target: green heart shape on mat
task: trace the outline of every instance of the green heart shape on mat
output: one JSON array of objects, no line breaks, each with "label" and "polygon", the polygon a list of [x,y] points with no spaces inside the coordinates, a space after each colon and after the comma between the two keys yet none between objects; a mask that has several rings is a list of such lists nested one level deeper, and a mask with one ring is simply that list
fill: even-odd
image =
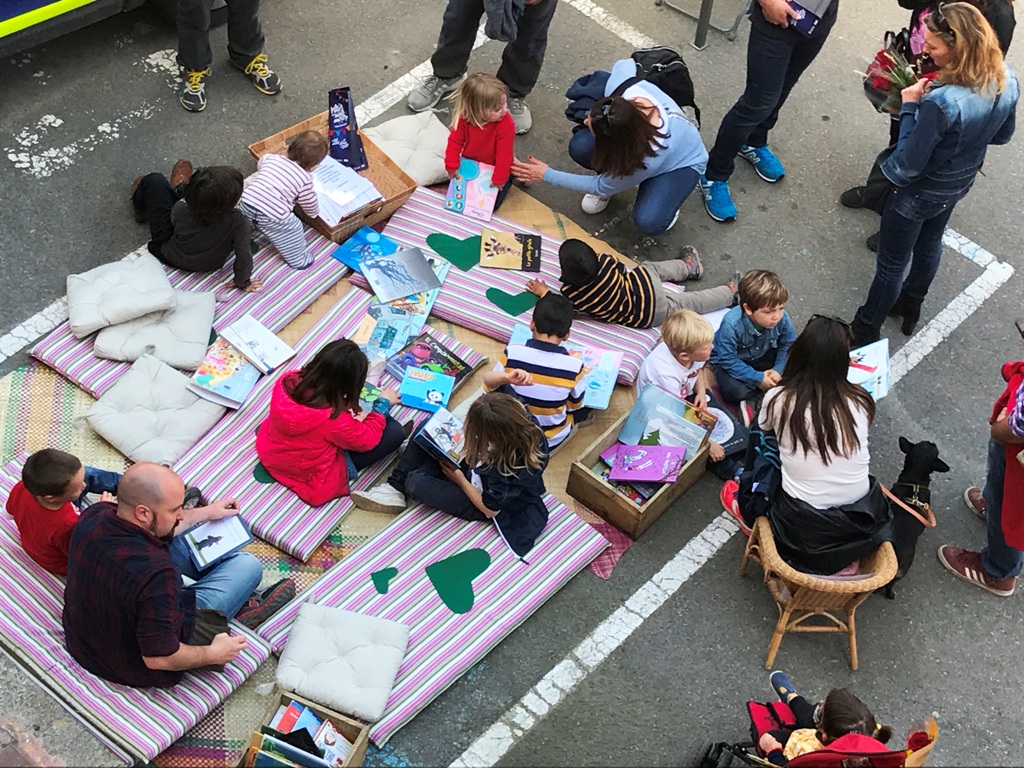
[{"label": "green heart shape on mat", "polygon": [[517,316],[534,307],[538,300],[538,296],[526,291],[514,295],[495,287],[491,287],[486,290],[485,294],[488,300],[507,313],[513,316]]},{"label": "green heart shape on mat", "polygon": [[486,570],[492,560],[484,549],[475,548],[457,554],[427,566],[425,571],[440,598],[453,613],[464,614],[472,609],[475,597],[472,586],[472,581]]},{"label": "green heart shape on mat", "polygon": [[429,247],[441,256],[463,271],[468,271],[479,263],[482,236],[474,236],[461,240],[455,237],[441,233],[434,233],[427,236],[426,241]]},{"label": "green heart shape on mat", "polygon": [[274,478],[273,478],[261,462],[257,462],[257,463],[253,470],[253,476],[256,481],[263,484],[272,484],[278,481]]},{"label": "green heart shape on mat", "polygon": [[371,578],[377,592],[382,595],[387,594],[391,580],[398,575],[399,571],[394,567],[388,567],[381,570],[371,573]]}]

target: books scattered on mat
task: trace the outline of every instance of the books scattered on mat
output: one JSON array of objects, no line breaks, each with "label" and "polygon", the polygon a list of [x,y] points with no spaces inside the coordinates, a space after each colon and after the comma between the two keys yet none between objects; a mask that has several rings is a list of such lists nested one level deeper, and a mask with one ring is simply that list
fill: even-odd
[{"label": "books scattered on mat", "polygon": [[319,206],[319,217],[329,226],[335,226],[342,219],[350,215],[366,205],[384,199],[381,194],[370,180],[360,175],[354,170],[343,165],[329,156],[324,158],[313,172],[314,189],[317,193]]},{"label": "books scattered on mat", "polygon": [[225,557],[253,540],[254,536],[240,516],[234,515],[229,517],[203,522],[182,533],[190,557],[197,568],[203,570],[213,565]]},{"label": "books scattered on mat", "polygon": [[445,209],[483,221],[489,221],[492,216],[496,201],[498,190],[492,183],[494,166],[465,158],[461,158],[458,172],[450,181],[445,200]]},{"label": "books scattered on mat", "polygon": [[455,384],[455,378],[435,371],[416,367],[409,367],[405,371],[398,389],[402,404],[422,410],[433,412],[447,404]]},{"label": "books scattered on mat", "polygon": [[351,338],[370,359],[385,359],[394,355],[407,344],[414,323],[408,314],[400,311],[382,312],[378,318],[368,312]]},{"label": "books scattered on mat", "polygon": [[399,250],[391,254],[362,259],[362,274],[369,283],[379,302],[386,303],[391,301],[441,288],[441,281],[420,248],[408,248]]},{"label": "books scattered on mat", "polygon": [[399,245],[395,241],[367,226],[362,226],[349,239],[339,245],[331,252],[331,256],[355,271],[361,273],[362,261],[367,258],[373,258],[393,254],[399,250]]},{"label": "books scattered on mat", "polygon": [[865,388],[876,402],[888,393],[890,385],[890,368],[888,339],[883,337],[878,341],[851,351],[851,361],[847,378],[852,383],[859,384]]},{"label": "books scattered on mat", "polygon": [[473,368],[465,361],[428,332],[423,332],[387,360],[386,371],[401,381],[409,367],[420,368],[453,377],[456,387],[472,373]]},{"label": "books scattered on mat", "polygon": [[219,333],[263,373],[271,372],[293,357],[297,353],[276,335],[249,314],[246,314]]},{"label": "books scattered on mat", "polygon": [[541,235],[507,232],[484,228],[481,235],[480,267],[495,268],[535,272],[539,272],[541,264]]},{"label": "books scattered on mat", "polygon": [[619,442],[631,445],[685,446],[689,456],[693,457],[701,448],[716,424],[716,417],[649,383],[640,393],[619,434]]},{"label": "books scattered on mat", "polygon": [[[329,720],[322,719],[308,708],[294,702],[279,707],[268,726],[261,726],[257,750],[250,749],[246,757],[246,765],[258,766],[301,766],[305,768],[341,768],[353,745],[335,727]],[[249,763],[251,754],[253,762]]]},{"label": "books scattered on mat", "polygon": [[[368,309],[369,314],[376,318],[407,318],[411,325],[410,335],[418,334],[423,327],[440,291],[440,287],[420,293],[402,297],[386,303],[373,303]],[[428,256],[426,258],[439,282],[443,282],[451,266],[450,262],[438,257]]]},{"label": "books scattered on mat", "polygon": [[464,432],[462,422],[444,407],[439,407],[414,436],[413,440],[436,459],[450,463],[457,466],[462,459],[464,448]]},{"label": "books scattered on mat", "polygon": [[[585,407],[604,410],[608,408],[616,383],[623,356],[621,352],[608,350],[567,340],[561,344],[570,354],[583,360],[585,371],[586,391],[584,402]],[[525,344],[532,336],[529,327],[521,323],[516,323],[508,344]]]}]

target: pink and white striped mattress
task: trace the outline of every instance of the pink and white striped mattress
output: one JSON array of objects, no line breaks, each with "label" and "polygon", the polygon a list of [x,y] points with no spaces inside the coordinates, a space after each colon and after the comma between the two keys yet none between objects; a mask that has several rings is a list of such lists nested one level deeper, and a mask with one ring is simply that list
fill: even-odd
[{"label": "pink and white striped mattress", "polygon": [[[535,275],[509,270],[475,267],[467,272],[453,266],[449,271],[432,310],[432,314],[496,340],[507,341],[514,323],[512,318],[484,295],[488,288],[495,287],[512,294],[523,293],[528,278]],[[462,239],[480,235],[483,228],[517,232],[535,232],[496,215],[488,224],[444,209],[444,196],[420,187],[389,221],[383,232],[402,245],[432,251],[426,243],[427,235],[441,233]],[[644,359],[657,344],[659,329],[632,329],[600,322],[583,316],[578,316],[573,319],[572,338],[575,342],[623,352],[623,359],[618,378],[619,383],[631,385],[635,380]],[[562,241],[544,234],[542,238],[541,272],[537,276],[556,288],[561,284],[558,251]],[[370,287],[361,274],[352,274],[350,282],[365,289]],[[518,316],[519,321],[529,324],[532,309]],[[666,290],[676,290],[675,286],[666,283]]]},{"label": "pink and white striped mattress", "polygon": [[[40,567],[24,552],[14,520],[4,512],[0,514],[0,637],[11,654],[42,682],[48,692],[114,750],[144,761],[153,759],[190,730],[251,675],[270,655],[270,646],[243,626],[232,621],[232,631],[246,636],[248,647],[220,673],[209,669],[188,672],[175,687],[138,689],[111,683],[86,671],[72,658],[65,645],[62,623],[64,581]],[[0,470],[0,498],[5,501],[20,476],[26,455],[22,455]]]},{"label": "pink and white striped mattress", "polygon": [[[253,277],[264,281],[264,288],[258,293],[246,293],[227,287],[233,279],[231,261],[221,270],[211,273],[192,273],[165,267],[172,285],[179,290],[198,291],[224,291],[230,295],[230,300],[217,303],[214,327],[222,328],[249,312],[272,331],[279,331],[329,288],[348,274],[349,270],[328,254],[337,246],[308,227],[305,231],[306,240],[316,257],[311,267],[301,271],[290,268],[280,257],[272,246],[263,247],[254,257]],[[34,357],[57,371],[98,399],[132,364],[99,358],[92,353],[95,334],[77,340],[70,330],[69,324],[65,321],[31,350]],[[136,252],[148,252],[145,245]]]},{"label": "pink and white striped mattress", "polygon": [[[547,526],[523,564],[503,543],[491,523],[465,521],[419,505],[400,515],[394,522],[324,574],[316,583],[257,629],[279,653],[287,641],[289,630],[304,600],[400,622],[410,627],[408,650],[396,678],[384,715],[370,729],[370,738],[380,746],[531,615],[609,544],[598,532],[549,494],[544,498],[551,515]],[[441,601],[424,570],[428,565],[473,548],[485,549],[492,563],[471,584],[476,597],[468,613],[455,614]],[[383,596],[376,591],[370,574],[390,566],[399,570]]]},{"label": "pink and white striped mattress", "polygon": [[[255,431],[267,415],[273,387],[277,377],[287,371],[282,369],[275,374],[263,377],[250,394],[242,408],[230,412],[178,461],[174,468],[187,483],[201,487],[207,498],[232,497],[239,499],[243,517],[256,535],[301,560],[306,560],[352,507],[349,497],[333,500],[318,507],[311,507],[280,483],[263,484],[254,479],[253,471],[258,462],[255,446]],[[357,329],[371,302],[371,295],[359,290],[349,290],[303,337],[294,347],[297,353],[286,369],[301,368],[329,341],[350,335]],[[487,358],[471,348],[433,329],[426,329],[441,340],[472,367],[479,365]],[[352,488],[365,489],[375,484],[388,464],[387,460],[364,470]],[[418,426],[428,415],[425,411],[400,407],[391,414],[402,423],[411,418]],[[396,386],[397,382],[388,376],[381,386]]]}]

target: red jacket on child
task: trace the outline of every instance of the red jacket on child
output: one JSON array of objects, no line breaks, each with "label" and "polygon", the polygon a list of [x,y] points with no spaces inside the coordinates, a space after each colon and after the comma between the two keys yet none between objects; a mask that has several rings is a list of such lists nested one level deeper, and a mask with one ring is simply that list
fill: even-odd
[{"label": "red jacket on child", "polygon": [[514,151],[515,125],[511,115],[507,113],[502,119],[479,128],[460,118],[450,133],[445,156],[445,168],[450,175],[458,170],[460,157],[492,165],[495,169],[492,176],[492,182],[495,187],[501,188],[509,178]]},{"label": "red jacket on child", "polygon": [[6,503],[7,511],[14,519],[19,530],[22,546],[28,555],[46,570],[58,575],[67,575],[68,551],[72,530],[78,519],[78,512],[72,503],[67,503],[57,510],[52,510],[42,506],[19,480],[12,490]]},{"label": "red jacket on child", "polygon": [[287,392],[298,380],[299,372],[293,370],[282,375],[274,386],[269,414],[259,427],[256,439],[256,448],[261,462],[269,473],[311,506],[317,506],[349,493],[346,461],[343,450],[364,452],[376,447],[380,442],[386,423],[385,417],[378,412],[368,412],[363,420],[357,420],[348,410],[331,419],[331,408],[314,408],[297,403]]}]

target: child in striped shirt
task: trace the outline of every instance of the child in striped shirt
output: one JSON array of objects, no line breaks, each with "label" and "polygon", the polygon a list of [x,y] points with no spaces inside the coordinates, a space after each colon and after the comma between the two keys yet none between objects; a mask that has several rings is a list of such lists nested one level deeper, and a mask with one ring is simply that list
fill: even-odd
[{"label": "child in striped shirt", "polygon": [[314,190],[312,172],[328,154],[328,142],[320,132],[311,130],[298,134],[288,145],[287,156],[269,153],[260,158],[256,172],[245,188],[238,207],[252,222],[254,227],[264,233],[290,267],[302,270],[312,265],[313,257],[306,246],[302,223],[292,211],[297,203],[311,219],[319,215],[318,199]]},{"label": "child in striped shirt", "polygon": [[545,434],[552,451],[570,436],[576,417],[584,417],[583,401],[585,389],[583,360],[572,355],[561,345],[569,336],[574,309],[571,302],[563,296],[552,292],[541,298],[535,306],[531,322],[532,339],[521,345],[508,345],[494,369],[485,375],[483,383],[485,391],[504,391],[517,397],[537,421]]},{"label": "child in striped shirt", "polygon": [[[611,254],[598,254],[586,243],[577,239],[568,239],[558,248],[562,282],[561,293],[571,301],[576,312],[583,313],[604,322],[642,329],[660,326],[670,312],[680,309],[691,309],[702,314],[733,305],[735,286],[731,284],[701,291],[674,292],[665,290],[662,281],[680,282],[702,278],[703,268],[697,251],[689,246],[684,247],[679,259],[647,263],[630,268]],[[549,289],[542,280],[532,279],[526,285],[527,290],[539,296],[547,295]]]}]

